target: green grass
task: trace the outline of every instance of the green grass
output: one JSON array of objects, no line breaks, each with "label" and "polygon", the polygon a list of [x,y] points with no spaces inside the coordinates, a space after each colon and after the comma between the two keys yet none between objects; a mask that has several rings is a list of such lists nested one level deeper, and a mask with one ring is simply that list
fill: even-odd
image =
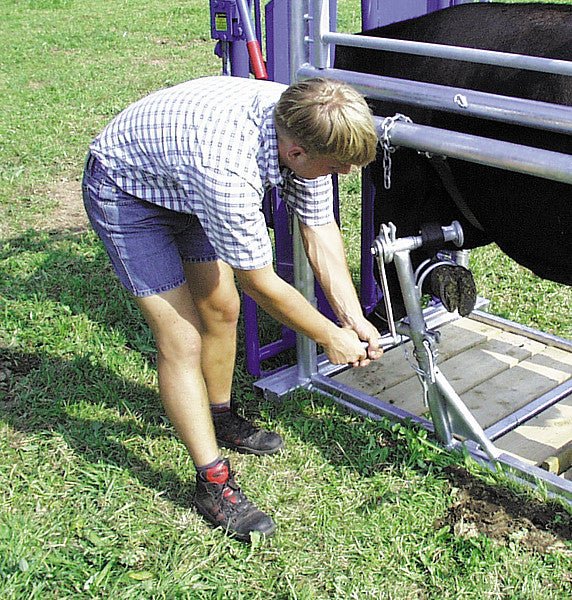
[{"label": "green grass", "polygon": [[[463,465],[493,488],[508,485],[502,477],[482,472],[466,458],[442,451],[425,431],[361,418],[316,395],[301,390],[281,404],[268,404],[254,394],[241,347],[235,382],[242,411],[283,434],[288,451],[277,457],[230,456],[247,493],[276,519],[279,531],[274,539],[242,545],[209,528],[191,507],[195,469],[160,408],[151,336],[127,294],[117,284],[99,242],[91,232],[49,226],[52,215],[60,209],[53,189],[77,186],[87,145],[104,124],[128,103],[157,88],[221,70],[210,39],[207,0],[98,0],[2,0],[0,75],[0,330],[0,597],[7,599],[95,598],[140,599],[345,599],[570,598],[571,545],[568,537],[560,546],[540,553],[518,542],[518,532],[505,544],[488,535],[462,536],[443,521],[458,494],[448,466]],[[570,338],[571,289],[538,280],[490,247],[473,254],[474,267],[483,295],[490,298],[495,312]],[[343,182],[344,231],[354,270],[357,264],[359,183],[352,176]],[[355,0],[339,4],[348,31],[359,28]],[[530,493],[511,484],[512,493],[524,503],[531,501]],[[554,513],[553,526],[567,517],[547,504]]]}]

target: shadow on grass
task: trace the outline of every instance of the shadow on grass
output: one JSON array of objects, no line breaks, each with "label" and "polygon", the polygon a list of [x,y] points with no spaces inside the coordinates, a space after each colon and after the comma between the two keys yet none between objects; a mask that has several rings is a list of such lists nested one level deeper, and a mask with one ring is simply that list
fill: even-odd
[{"label": "shadow on grass", "polygon": [[[115,278],[104,250],[91,232],[79,234],[31,231],[3,243],[0,249],[0,295],[5,303],[7,316],[5,333],[0,333],[0,416],[19,433],[56,432],[76,452],[92,463],[103,461],[129,470],[145,485],[163,493],[165,497],[183,506],[191,506],[195,482],[182,481],[176,470],[144,459],[145,450],[130,451],[129,439],[175,437],[166,419],[156,389],[119,376],[114,370],[130,349],[140,353],[139,364],[154,365],[154,347],[152,337],[132,299],[121,287]],[[104,354],[106,341],[116,346],[115,364],[107,365]],[[81,330],[74,334],[73,329],[76,325]],[[101,344],[101,356],[96,350]]]},{"label": "shadow on grass", "polygon": [[102,462],[126,469],[146,487],[161,492],[163,496],[184,507],[191,507],[195,483],[180,477],[176,469],[145,458],[147,447],[160,438],[175,438],[162,412],[157,394],[148,388],[125,380],[86,357],[78,357],[68,361],[41,353],[31,354],[0,348],[0,416],[15,432],[7,442],[18,448],[20,434],[50,434],[61,436],[69,448],[84,460],[95,465]]},{"label": "shadow on grass", "polygon": [[[100,357],[82,348],[72,347],[62,356],[61,349],[53,350],[49,337],[51,316],[42,314],[42,307],[51,303],[66,308],[70,315],[86,315],[89,320],[118,335],[124,346],[141,354],[146,361],[153,363],[154,351],[151,335],[132,300],[116,281],[103,250],[92,234],[30,232],[6,242],[0,249],[0,263],[7,265],[0,273],[0,294],[24,314],[30,303],[40,306],[36,323],[18,325],[26,331],[9,333],[25,351],[13,344],[0,349],[0,412],[10,426],[20,432],[58,432],[73,450],[94,464],[102,461],[127,469],[145,485],[161,492],[178,505],[190,506],[194,484],[182,480],[177,470],[144,459],[144,452],[134,452],[129,441],[139,437],[146,440],[174,435],[168,425],[155,390],[120,376]],[[270,406],[252,391],[253,380],[244,369],[241,347],[235,380],[241,410],[252,418],[263,410],[301,441],[317,448],[325,460],[334,465],[352,470],[364,478],[389,468],[438,477],[452,489],[459,486],[460,472],[449,467],[457,461],[454,457],[429,450],[415,429],[392,429],[389,425],[362,419],[322,399],[314,401],[308,392],[303,391],[281,404]],[[566,540],[572,539],[571,515],[557,505],[523,502],[521,497],[503,488],[501,493],[493,494],[494,502],[517,520],[524,518]],[[470,488],[477,505],[492,486],[469,486],[470,477],[463,479],[464,488]]]},{"label": "shadow on grass", "polygon": [[[86,315],[89,320],[124,337],[127,347],[137,350],[151,358],[154,348],[151,334],[131,297],[120,285],[113,271],[103,247],[91,231],[80,233],[29,230],[18,237],[5,241],[0,248],[0,292],[5,299],[17,303],[33,303],[41,307],[53,303],[68,310],[71,315]],[[43,348],[44,340],[38,339],[34,347]]]}]

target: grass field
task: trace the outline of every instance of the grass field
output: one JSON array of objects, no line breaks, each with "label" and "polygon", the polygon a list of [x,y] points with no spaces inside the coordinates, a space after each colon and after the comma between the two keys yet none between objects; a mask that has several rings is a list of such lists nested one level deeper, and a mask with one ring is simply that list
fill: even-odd
[{"label": "grass field", "polygon": [[[100,244],[86,224],[79,200],[82,163],[90,140],[121,108],[150,91],[194,77],[221,72],[210,37],[207,0],[97,0],[0,0],[2,52],[0,56],[0,421],[0,596],[4,599],[326,599],[567,599],[572,597],[572,519],[570,509],[479,468],[466,457],[445,452],[424,432],[402,425],[363,419],[316,395],[301,390],[281,404],[268,404],[255,395],[240,346],[235,385],[241,411],[283,434],[288,450],[276,457],[259,458],[229,453],[246,493],[278,521],[276,537],[243,545],[208,527],[193,509],[194,467],[163,414],[156,389],[155,360],[151,337],[128,295],[118,286]],[[540,281],[489,246],[471,257],[481,295],[490,298],[492,312],[570,339],[571,289]],[[341,182],[344,231],[353,268],[357,269],[359,181],[351,177]],[[341,0],[339,21],[346,30],[359,29],[359,1]],[[460,506],[473,510],[459,516]]]}]

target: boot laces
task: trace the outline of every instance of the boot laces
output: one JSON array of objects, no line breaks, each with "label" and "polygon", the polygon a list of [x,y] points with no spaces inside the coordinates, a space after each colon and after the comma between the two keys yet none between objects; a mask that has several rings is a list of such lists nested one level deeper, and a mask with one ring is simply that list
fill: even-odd
[{"label": "boot laces", "polygon": [[255,508],[253,504],[248,499],[234,479],[233,473],[230,473],[228,480],[224,483],[207,483],[209,490],[217,504],[219,504],[220,510],[226,518],[233,520],[237,519],[241,514]]}]

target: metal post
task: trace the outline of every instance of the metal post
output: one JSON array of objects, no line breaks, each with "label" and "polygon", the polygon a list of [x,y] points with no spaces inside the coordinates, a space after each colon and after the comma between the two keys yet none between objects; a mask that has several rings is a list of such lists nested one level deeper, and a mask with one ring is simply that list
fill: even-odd
[{"label": "metal post", "polygon": [[250,6],[247,0],[235,0],[240,18],[241,24],[246,40],[246,47],[250,60],[250,64],[256,79],[267,79],[268,77],[266,70],[259,43],[252,23]]},{"label": "metal post", "polygon": [[289,58],[290,70],[290,83],[298,80],[297,73],[301,65],[308,63],[309,57],[305,40],[308,16],[307,9],[307,0],[301,0],[291,3],[290,8],[289,30],[290,32],[290,54]]},{"label": "metal post", "polygon": [[446,447],[450,447],[452,440],[451,426],[447,416],[446,406],[443,398],[434,380],[432,380],[434,369],[432,354],[434,341],[430,339],[423,316],[419,296],[416,289],[414,273],[411,262],[409,250],[395,252],[393,257],[399,280],[402,294],[407,312],[409,324],[407,334],[411,339],[415,348],[415,357],[420,368],[419,376],[431,414],[436,434]]},{"label": "metal post", "polygon": [[316,68],[322,69],[330,66],[330,45],[322,41],[322,34],[330,31],[330,24],[329,1],[321,0],[313,0],[312,35],[313,46],[312,63]]},{"label": "metal post", "polygon": [[391,145],[404,146],[486,165],[566,183],[572,185],[572,157],[568,154],[496,140],[425,126],[408,123],[397,122],[390,133]]},{"label": "metal post", "polygon": [[[310,303],[315,307],[317,303],[314,293],[314,277],[307,258],[303,245],[300,233],[298,220],[294,217],[293,228],[293,241],[294,273],[295,286],[298,290],[306,299]],[[314,341],[302,334],[296,334],[296,341],[298,378],[300,385],[305,385],[310,382],[313,375],[317,373],[317,347]]]},{"label": "metal post", "polygon": [[[291,82],[296,81],[299,67],[308,61],[308,49],[305,37],[308,14],[307,9],[308,5],[306,1],[291,3],[290,21],[289,25],[290,31],[290,47],[291,51],[290,62]],[[293,249],[294,285],[300,292],[312,305],[316,305],[314,286],[314,276],[306,256],[301,237],[298,222],[294,217],[293,228]],[[297,334],[296,338],[297,358],[297,371],[299,385],[306,385],[317,371],[317,348],[314,342],[302,334]]]}]

